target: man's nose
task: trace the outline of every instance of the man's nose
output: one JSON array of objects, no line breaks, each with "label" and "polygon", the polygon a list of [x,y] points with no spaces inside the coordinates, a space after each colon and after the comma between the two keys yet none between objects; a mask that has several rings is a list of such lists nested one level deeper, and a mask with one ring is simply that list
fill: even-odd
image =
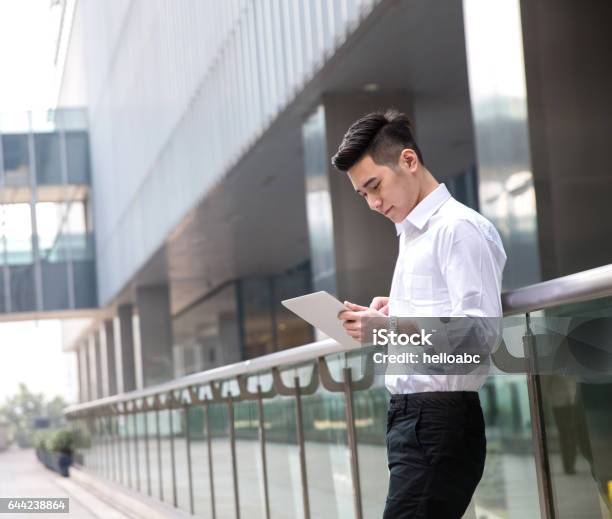
[{"label": "man's nose", "polygon": [[371,210],[380,211],[380,210],[382,206],[382,200],[379,198],[375,198],[373,197],[369,199],[370,205],[369,203],[370,207]]}]

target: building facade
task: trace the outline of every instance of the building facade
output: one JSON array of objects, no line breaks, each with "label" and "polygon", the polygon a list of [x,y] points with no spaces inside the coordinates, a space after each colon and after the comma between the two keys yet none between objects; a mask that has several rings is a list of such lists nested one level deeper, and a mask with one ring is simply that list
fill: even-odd
[{"label": "building facade", "polygon": [[[606,139],[609,134],[612,73],[606,52],[611,9],[597,1],[582,9],[575,2],[350,0],[113,1],[66,1],[61,34],[59,107],[87,106],[99,309],[92,324],[67,347],[78,355],[81,403],[153,387],[189,375],[309,343],[315,339],[312,330],[281,307],[281,300],[315,290],[328,290],[341,298],[367,304],[374,295],[388,293],[397,244],[393,226],[372,216],[344,178],[330,167],[330,158],[349,124],[367,111],[393,106],[411,115],[427,167],[461,201],[479,210],[497,226],[508,255],[503,287],[509,290],[610,263],[612,254],[606,215],[612,179],[607,171]],[[487,477],[475,499],[477,507],[502,517],[546,516],[545,497],[560,517],[571,517],[571,506],[561,489],[572,481],[550,475],[552,463],[538,457],[533,464],[533,404],[527,376],[492,378],[481,392],[491,444]],[[604,490],[609,467],[597,465],[590,457],[594,477],[580,478],[588,517],[606,517]],[[550,457],[561,456],[564,424],[535,430],[553,444]],[[336,482],[333,506],[315,517],[353,517]],[[593,418],[595,404],[577,400],[574,380],[571,404]],[[542,392],[538,403],[554,416],[553,396]],[[593,443],[601,442],[608,425],[588,430]],[[607,395],[610,387],[603,384],[592,402]],[[122,434],[137,434],[121,421]],[[368,502],[375,517],[376,494]],[[174,437],[172,421],[163,431]]]}]

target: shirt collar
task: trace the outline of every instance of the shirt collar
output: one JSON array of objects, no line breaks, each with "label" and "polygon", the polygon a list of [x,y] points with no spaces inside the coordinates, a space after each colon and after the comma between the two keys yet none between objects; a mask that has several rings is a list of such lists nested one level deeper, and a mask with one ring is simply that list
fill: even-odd
[{"label": "shirt collar", "polygon": [[420,202],[419,202],[402,222],[395,224],[398,236],[408,228],[409,223],[421,231],[428,221],[435,213],[451,196],[444,183],[442,183],[429,194]]}]

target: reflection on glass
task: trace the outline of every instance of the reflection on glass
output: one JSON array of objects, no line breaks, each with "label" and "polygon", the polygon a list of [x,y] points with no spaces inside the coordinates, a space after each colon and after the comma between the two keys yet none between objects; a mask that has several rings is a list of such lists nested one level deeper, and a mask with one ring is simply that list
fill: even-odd
[{"label": "reflection on glass", "polygon": [[280,519],[292,519],[298,517],[303,517],[303,505],[299,458],[295,424],[295,399],[291,397],[282,397],[278,396],[272,399],[264,400],[264,413],[266,428],[269,491],[271,511],[271,516]]},{"label": "reflection on glass", "polygon": [[90,173],[89,169],[90,165],[88,138],[87,132],[80,131],[65,132],[66,154],[66,161],[68,177],[68,184],[88,185],[90,181]]},{"label": "reflection on glass", "polygon": [[[612,395],[612,297],[564,306],[542,312],[548,317],[567,317],[568,350],[576,361],[589,369],[576,375],[549,375],[541,377],[547,442],[556,512],[561,519],[580,517],[587,519],[609,519],[612,515],[612,504],[610,498],[612,475],[612,417],[610,404]],[[598,362],[592,366],[593,359]]]},{"label": "reflection on glass", "polygon": [[17,135],[5,134],[1,136],[4,176],[4,186],[29,186],[29,179],[30,165],[28,147],[28,135]]},{"label": "reflection on glass", "polygon": [[173,320],[174,357],[177,362],[175,366],[175,376],[181,376],[241,360],[235,284],[229,285],[179,314]]},{"label": "reflection on glass", "polygon": [[251,278],[242,281],[240,290],[244,323],[244,346],[246,358],[254,358],[274,351],[276,342],[275,330],[272,318],[273,291],[271,278]]},{"label": "reflection on glass", "polygon": [[3,259],[6,265],[18,265],[31,264],[33,260],[32,251],[32,227],[30,205],[26,203],[18,203],[16,204],[6,204],[0,205],[0,233],[5,250]]},{"label": "reflection on glass", "polygon": [[36,166],[36,180],[38,185],[59,185],[63,184],[61,163],[60,158],[60,145],[59,134],[55,133],[50,133],[46,134],[35,134],[34,137],[35,162]]},{"label": "reflection on glass", "polygon": [[241,516],[256,519],[265,519],[265,507],[263,498],[262,477],[262,464],[260,446],[258,439],[258,432],[259,418],[257,410],[257,403],[253,401],[245,401],[234,404],[234,424],[236,436],[236,454],[238,462],[238,483],[240,499],[240,508]]}]

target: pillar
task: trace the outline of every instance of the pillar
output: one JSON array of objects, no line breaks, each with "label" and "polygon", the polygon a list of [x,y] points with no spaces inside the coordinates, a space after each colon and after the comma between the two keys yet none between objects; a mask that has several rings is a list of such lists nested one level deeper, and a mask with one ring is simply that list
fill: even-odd
[{"label": "pillar", "polygon": [[117,314],[113,322],[113,337],[115,350],[117,373],[118,391],[122,393],[136,390],[135,369],[134,340],[133,325],[133,306],[130,304],[124,304],[117,307]]},{"label": "pillar", "polygon": [[142,386],[146,387],[173,379],[172,330],[172,321],[170,311],[169,288],[165,285],[140,287],[136,289],[136,294],[138,313],[138,324],[141,368],[142,372]]}]

